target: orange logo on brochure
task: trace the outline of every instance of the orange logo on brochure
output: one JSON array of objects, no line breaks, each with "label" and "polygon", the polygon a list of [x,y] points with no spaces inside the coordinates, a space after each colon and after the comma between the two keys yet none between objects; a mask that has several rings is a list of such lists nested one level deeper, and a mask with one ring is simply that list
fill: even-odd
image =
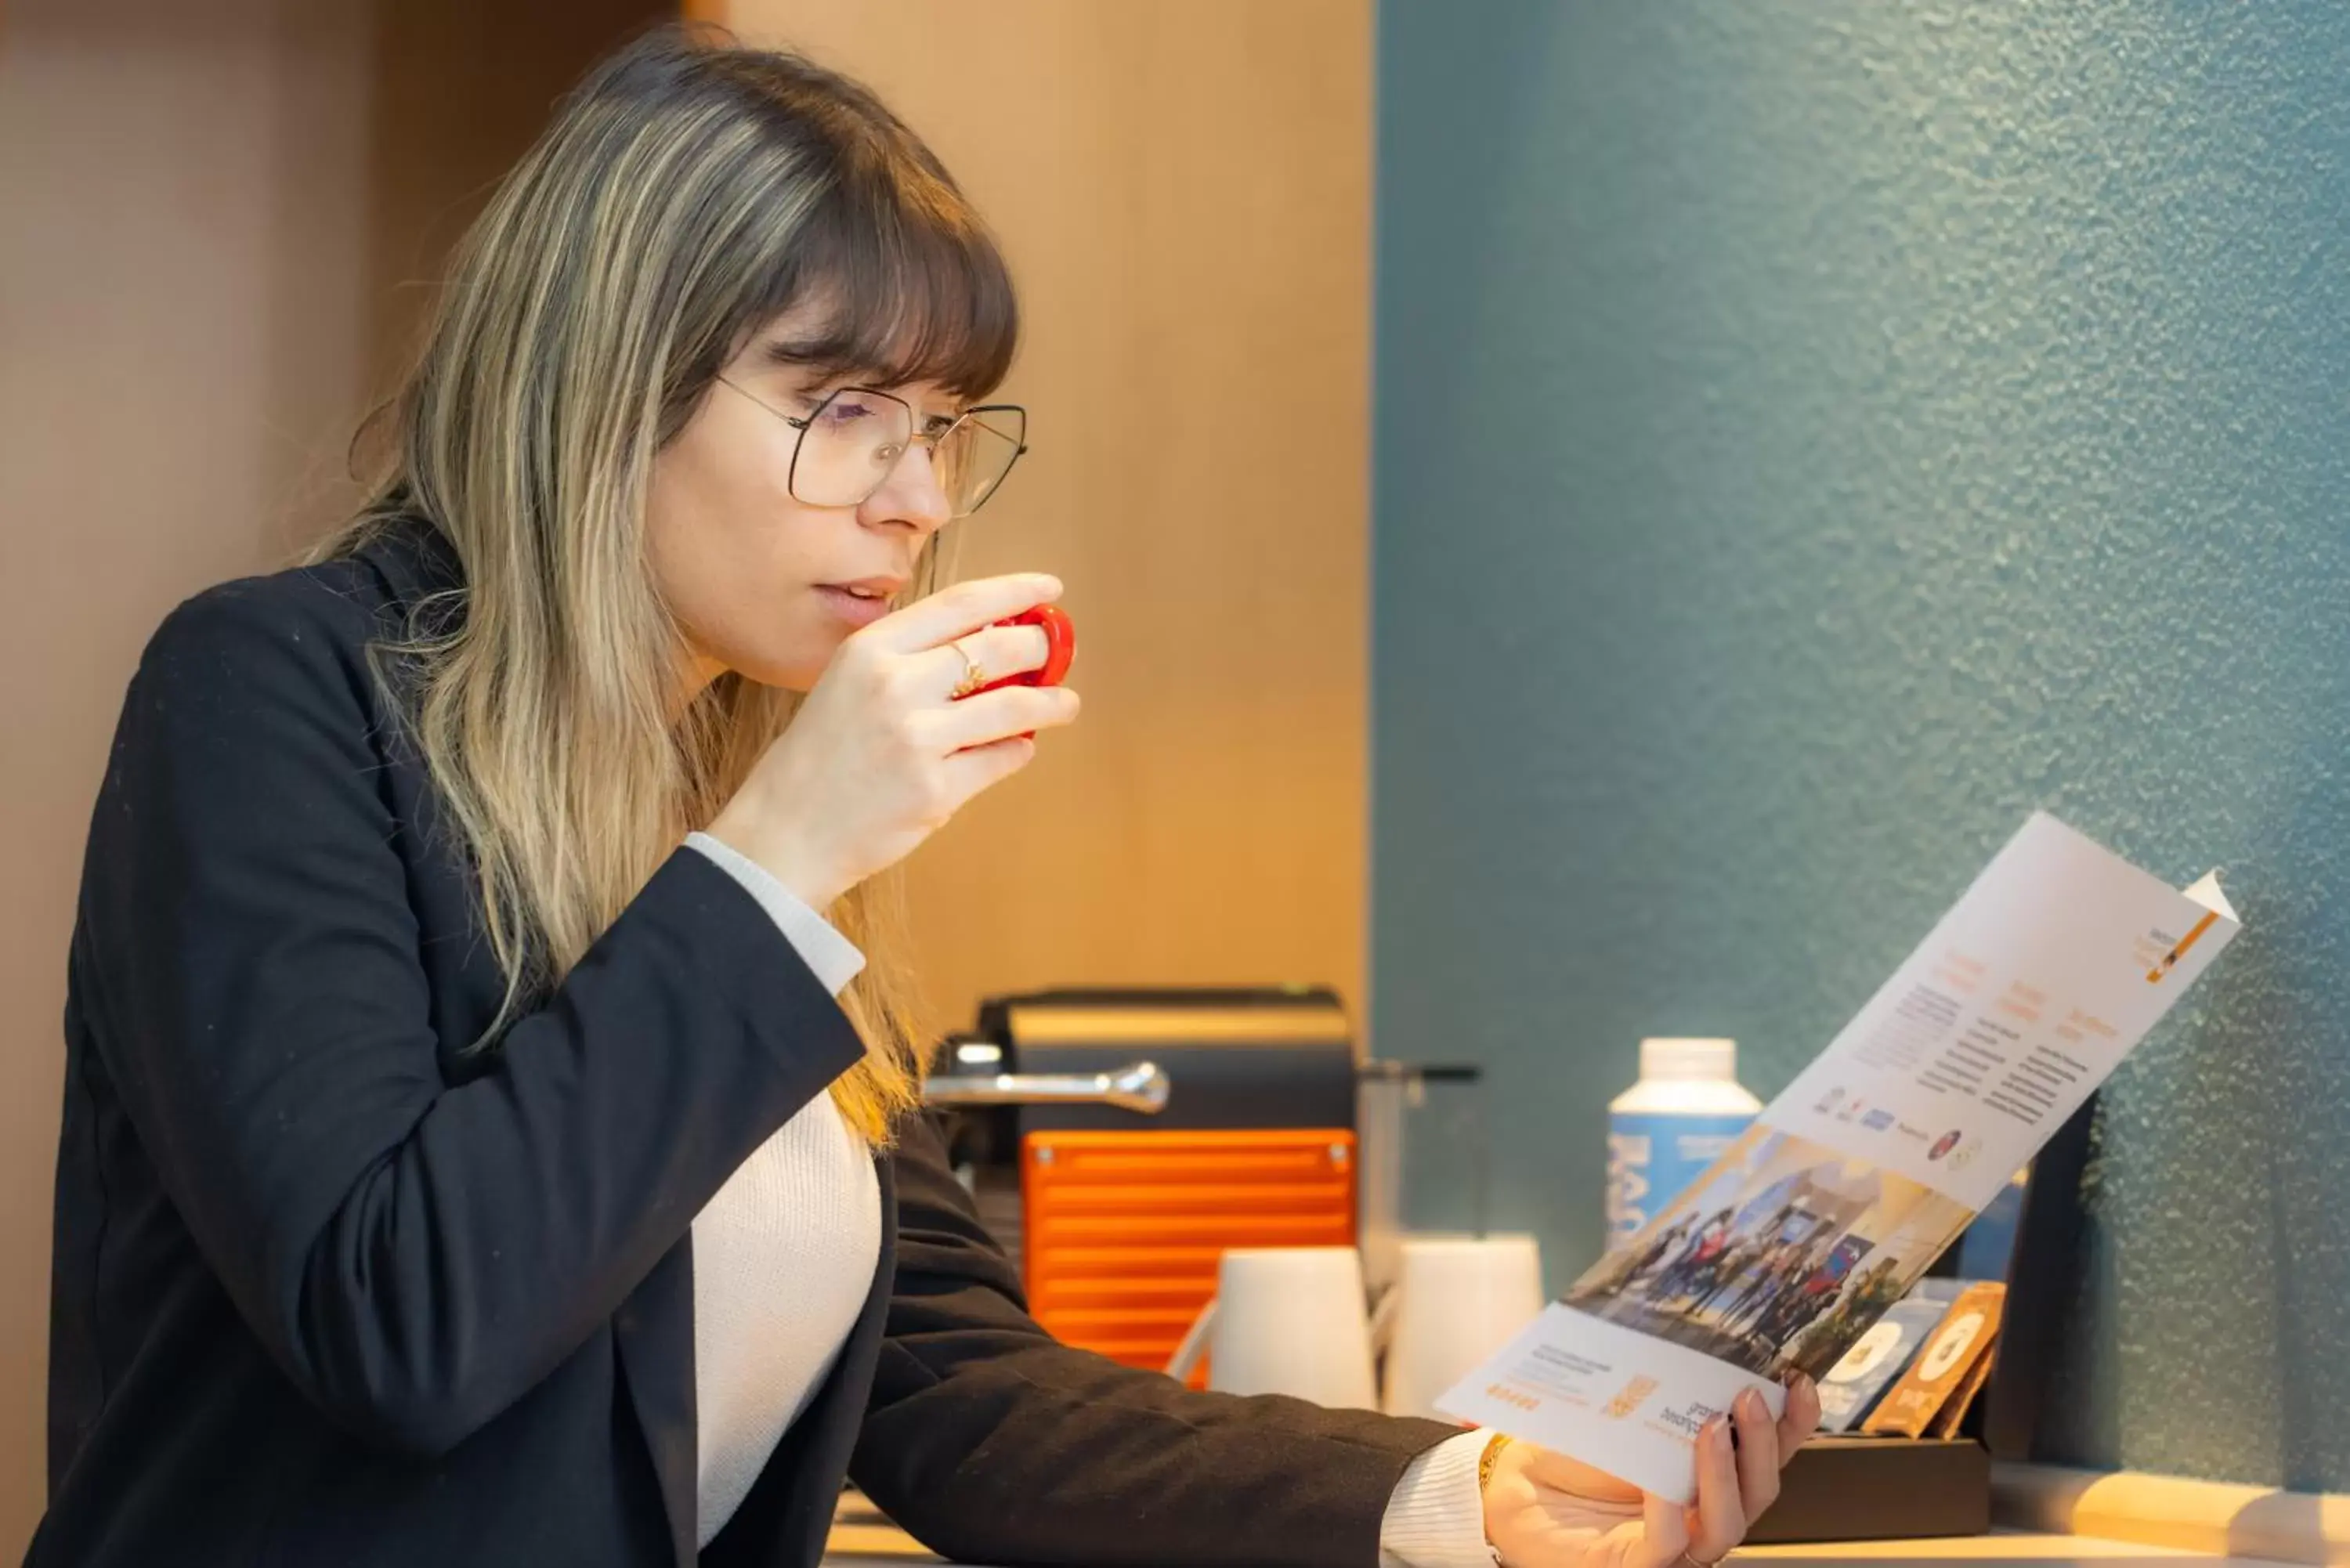
[{"label": "orange logo on brochure", "polygon": [[2219,917],[2216,911],[2206,913],[2178,943],[2168,951],[2145,977],[2149,984],[2159,984],[2185,954],[2217,923]]},{"label": "orange logo on brochure", "polygon": [[1626,1386],[1605,1407],[1603,1414],[1609,1419],[1623,1419],[1632,1415],[1659,1386],[1657,1379],[1644,1376],[1635,1376]]}]

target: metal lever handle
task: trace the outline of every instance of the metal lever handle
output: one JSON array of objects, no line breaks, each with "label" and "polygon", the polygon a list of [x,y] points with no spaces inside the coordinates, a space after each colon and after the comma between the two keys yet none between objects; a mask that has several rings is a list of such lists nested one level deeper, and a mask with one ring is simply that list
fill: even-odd
[{"label": "metal lever handle", "polygon": [[955,1106],[1024,1104],[1102,1104],[1152,1116],[1164,1110],[1170,1096],[1170,1078],[1156,1064],[1145,1060],[1111,1072],[1091,1075],[948,1075],[931,1077],[924,1085],[924,1099],[931,1106]]}]

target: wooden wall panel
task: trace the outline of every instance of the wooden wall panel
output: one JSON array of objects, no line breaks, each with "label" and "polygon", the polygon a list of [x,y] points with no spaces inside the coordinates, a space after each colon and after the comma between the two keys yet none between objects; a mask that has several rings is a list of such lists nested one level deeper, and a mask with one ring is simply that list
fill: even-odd
[{"label": "wooden wall panel", "polygon": [[0,55],[0,562],[14,597],[0,625],[0,812],[11,854],[0,888],[0,1562],[19,1559],[43,1504],[50,1210],[60,1102],[66,951],[87,825],[123,691],[144,640],[172,604],[216,580],[275,566],[352,499],[345,453],[354,423],[406,350],[442,257],[493,181],[536,134],[554,99],[608,47],[667,14],[660,0],[8,0]]},{"label": "wooden wall panel", "polygon": [[1084,718],[1021,777],[973,805],[913,862],[919,950],[942,1021],[967,1022],[985,992],[1061,982],[1327,980],[1360,1002],[1365,913],[1370,6],[1362,0],[999,0],[984,5],[710,0],[697,8],[756,43],[793,46],[868,81],[931,142],[1004,239],[1030,325],[1008,394],[1031,405],[1034,452],[961,543],[963,573],[1045,568],[1063,575],[1079,629]]}]

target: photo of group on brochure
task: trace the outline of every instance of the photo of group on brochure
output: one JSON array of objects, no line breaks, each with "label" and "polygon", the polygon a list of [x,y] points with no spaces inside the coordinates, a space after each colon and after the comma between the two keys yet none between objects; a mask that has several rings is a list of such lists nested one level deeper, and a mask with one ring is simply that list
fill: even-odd
[{"label": "photo of group on brochure", "polygon": [[1974,1216],[1965,1206],[1915,1182],[1810,1141],[1759,1125],[1747,1131],[1700,1179],[1623,1246],[1593,1267],[1563,1298],[1572,1309],[1696,1350],[1775,1381],[1796,1370],[1822,1378],[1877,1317],[1902,1296]]}]

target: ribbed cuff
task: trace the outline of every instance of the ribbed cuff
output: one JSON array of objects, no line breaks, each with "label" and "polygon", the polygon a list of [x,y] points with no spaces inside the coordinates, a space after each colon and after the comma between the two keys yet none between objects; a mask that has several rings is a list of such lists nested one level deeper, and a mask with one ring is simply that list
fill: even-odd
[{"label": "ribbed cuff", "polygon": [[1500,1560],[1485,1538],[1482,1493],[1478,1481],[1479,1462],[1492,1433],[1471,1429],[1443,1441],[1415,1458],[1399,1480],[1383,1515],[1380,1538],[1382,1568],[1494,1568]]},{"label": "ribbed cuff", "polygon": [[690,833],[685,842],[734,877],[756,900],[827,991],[836,997],[865,968],[866,957],[853,943],[756,862],[705,832]]}]

